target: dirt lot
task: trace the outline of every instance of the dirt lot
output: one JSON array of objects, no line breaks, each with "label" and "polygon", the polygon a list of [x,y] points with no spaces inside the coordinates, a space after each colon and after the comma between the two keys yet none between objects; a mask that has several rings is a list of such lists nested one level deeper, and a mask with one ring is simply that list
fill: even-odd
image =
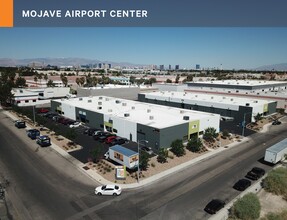
[{"label": "dirt lot", "polygon": [[260,217],[264,217],[268,212],[271,212],[278,213],[284,210],[287,210],[287,201],[282,198],[281,196],[277,196],[268,192],[267,192],[263,189],[256,195],[258,195],[260,202],[261,206],[261,210]]}]

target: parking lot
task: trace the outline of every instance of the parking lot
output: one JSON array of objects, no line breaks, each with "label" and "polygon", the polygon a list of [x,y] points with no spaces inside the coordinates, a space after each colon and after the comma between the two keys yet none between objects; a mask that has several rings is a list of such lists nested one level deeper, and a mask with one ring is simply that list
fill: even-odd
[{"label": "parking lot", "polygon": [[[72,128],[69,127],[69,125],[56,122],[51,118],[49,118],[45,117],[45,114],[37,114],[43,117],[47,118],[47,121],[43,126],[55,131],[59,134],[63,136],[67,136],[68,132],[73,129],[74,130],[76,134],[74,142],[75,142],[83,147],[81,148],[83,149],[70,152],[68,153],[83,163],[87,163],[90,157],[91,159],[92,157],[92,153],[95,148],[99,148],[100,150],[101,157],[103,158],[105,153],[107,152],[110,146],[110,145],[106,144],[106,143],[95,140],[94,140],[93,136],[90,136],[86,134],[84,134],[84,131],[90,127],[88,127],[84,125],[82,125],[78,127]],[[129,141],[121,145],[125,147],[137,152],[137,144],[138,143]]]}]

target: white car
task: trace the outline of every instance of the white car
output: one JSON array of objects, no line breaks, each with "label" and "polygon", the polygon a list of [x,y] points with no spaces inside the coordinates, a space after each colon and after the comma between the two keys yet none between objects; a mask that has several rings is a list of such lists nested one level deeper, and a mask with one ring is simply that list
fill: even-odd
[{"label": "white car", "polygon": [[82,125],[82,122],[75,122],[72,124],[68,126],[71,128],[76,128]]},{"label": "white car", "polygon": [[122,188],[116,185],[102,185],[104,186],[100,186],[96,188],[95,189],[95,194],[98,195],[120,195],[122,190],[120,189]]}]

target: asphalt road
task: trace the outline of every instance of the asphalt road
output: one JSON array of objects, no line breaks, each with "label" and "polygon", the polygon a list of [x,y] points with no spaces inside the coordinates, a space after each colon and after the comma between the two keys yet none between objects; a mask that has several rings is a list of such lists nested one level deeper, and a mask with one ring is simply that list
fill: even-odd
[{"label": "asphalt road", "polygon": [[264,156],[265,149],[275,143],[287,137],[286,124],[272,127],[271,131],[266,134],[254,134],[251,141],[217,155],[158,181],[151,185],[139,189],[125,190],[120,197],[101,197],[93,195],[93,189],[96,184],[81,172],[73,168],[72,165],[49,148],[38,148],[35,142],[26,137],[25,131],[16,129],[10,119],[0,113],[0,172],[11,180],[11,184],[7,190],[15,210],[14,214],[20,216],[21,219],[114,219],[206,219],[211,216],[203,211],[204,206],[213,198],[218,198],[228,201],[240,193],[232,189],[233,184],[239,179],[243,177],[247,171],[256,165],[268,170],[272,168],[258,161]]}]

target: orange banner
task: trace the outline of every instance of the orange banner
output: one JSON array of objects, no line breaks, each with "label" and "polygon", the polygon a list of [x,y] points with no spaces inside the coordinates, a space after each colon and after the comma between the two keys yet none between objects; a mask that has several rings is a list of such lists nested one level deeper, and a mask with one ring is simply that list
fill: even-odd
[{"label": "orange banner", "polygon": [[13,27],[13,0],[0,0],[0,27]]}]

